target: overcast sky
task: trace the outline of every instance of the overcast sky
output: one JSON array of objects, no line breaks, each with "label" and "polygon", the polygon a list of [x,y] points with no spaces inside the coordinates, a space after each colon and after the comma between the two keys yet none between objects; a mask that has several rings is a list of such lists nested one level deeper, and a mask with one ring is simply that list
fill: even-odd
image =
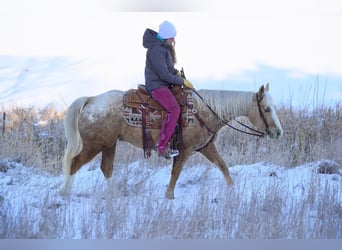
[{"label": "overcast sky", "polygon": [[16,0],[6,1],[0,0],[0,55],[28,57],[52,57],[61,56],[85,62],[83,74],[97,77],[104,85],[99,84],[99,91],[115,88],[128,89],[143,81],[144,64],[146,51],[142,46],[142,35],[146,28],[158,29],[158,25],[165,20],[173,22],[177,29],[176,45],[178,60],[177,68],[184,67],[188,77],[197,88],[231,89],[237,87],[251,89],[269,81],[273,89],[279,93],[298,84],[314,84],[318,77],[320,83],[328,84],[329,96],[337,100],[341,99],[342,94],[342,4],[337,0],[292,0],[282,1],[260,0],[225,1],[215,0],[198,2],[182,0],[165,1],[153,0],[144,1],[136,0],[60,0],[56,1],[36,0]]}]

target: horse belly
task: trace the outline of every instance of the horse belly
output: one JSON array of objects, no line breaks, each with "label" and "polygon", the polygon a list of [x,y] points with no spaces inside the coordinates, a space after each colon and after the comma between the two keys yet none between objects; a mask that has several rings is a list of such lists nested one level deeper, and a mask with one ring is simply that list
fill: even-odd
[{"label": "horse belly", "polygon": [[[134,127],[130,126],[125,123],[123,125],[124,128],[121,130],[120,139],[129,143],[136,147],[143,148],[142,137],[142,128],[138,127]],[[153,129],[152,131],[151,129],[151,133],[153,140],[155,143],[156,145],[159,135],[159,130],[157,130]]]}]

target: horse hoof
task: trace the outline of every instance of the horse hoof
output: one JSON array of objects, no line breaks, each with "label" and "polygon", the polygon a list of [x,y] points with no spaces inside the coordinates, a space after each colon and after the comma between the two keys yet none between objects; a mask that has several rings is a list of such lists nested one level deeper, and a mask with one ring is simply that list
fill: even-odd
[{"label": "horse hoof", "polygon": [[59,191],[59,195],[62,196],[66,196],[70,194],[70,192],[64,187],[62,187]]},{"label": "horse hoof", "polygon": [[225,177],[227,185],[230,186],[234,185],[234,182],[230,176],[226,178]]},{"label": "horse hoof", "polygon": [[175,199],[174,193],[172,192],[166,192],[165,196],[167,199],[171,199],[169,200]]},{"label": "horse hoof", "polygon": [[60,196],[65,196],[68,194],[63,190],[59,190],[59,192],[58,192]]}]

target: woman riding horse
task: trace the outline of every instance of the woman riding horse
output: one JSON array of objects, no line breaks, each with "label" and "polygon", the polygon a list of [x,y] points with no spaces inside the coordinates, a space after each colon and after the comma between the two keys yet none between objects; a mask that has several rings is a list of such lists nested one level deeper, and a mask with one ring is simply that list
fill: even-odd
[{"label": "woman riding horse", "polygon": [[145,78],[146,90],[168,113],[164,119],[157,144],[157,148],[158,154],[168,158],[174,157],[179,155],[179,150],[168,148],[168,143],[175,129],[180,113],[180,107],[170,89],[170,85],[184,85],[192,90],[193,86],[191,82],[181,77],[178,70],[173,67],[176,62],[175,43],[176,30],[173,24],[165,20],[159,27],[159,33],[147,28],[143,36],[143,46],[148,49],[146,55]]}]

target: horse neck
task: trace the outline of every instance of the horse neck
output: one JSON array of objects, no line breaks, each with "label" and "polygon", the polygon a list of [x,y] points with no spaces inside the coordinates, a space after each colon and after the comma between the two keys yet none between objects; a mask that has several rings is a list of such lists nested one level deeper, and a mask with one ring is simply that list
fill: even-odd
[{"label": "horse neck", "polygon": [[253,98],[254,92],[238,91],[223,91],[207,90],[203,90],[200,94],[202,95],[205,102],[214,110],[221,120],[228,122],[240,116],[247,116],[249,111],[253,105]]}]

